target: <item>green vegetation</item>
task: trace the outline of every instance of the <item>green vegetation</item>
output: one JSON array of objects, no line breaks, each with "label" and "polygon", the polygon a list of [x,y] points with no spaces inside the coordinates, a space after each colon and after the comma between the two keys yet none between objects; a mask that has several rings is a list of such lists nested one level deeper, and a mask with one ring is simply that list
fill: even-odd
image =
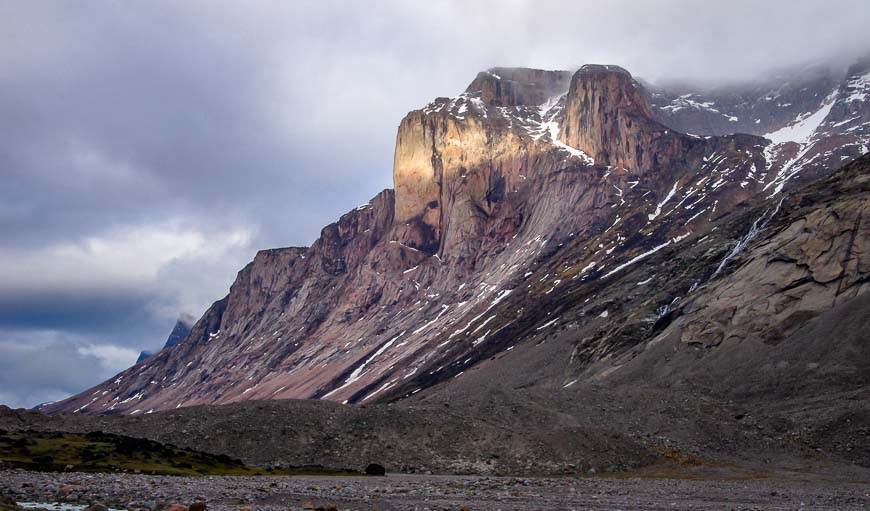
[{"label": "green vegetation", "polygon": [[27,431],[7,432],[0,430],[0,461],[2,465],[40,471],[122,472],[185,476],[214,475],[236,475],[243,476],[266,475],[339,475],[356,474],[348,471],[331,471],[318,467],[310,467],[287,469],[264,469],[248,467],[241,462],[226,455],[215,455],[182,448],[149,440],[97,432],[84,434]]}]

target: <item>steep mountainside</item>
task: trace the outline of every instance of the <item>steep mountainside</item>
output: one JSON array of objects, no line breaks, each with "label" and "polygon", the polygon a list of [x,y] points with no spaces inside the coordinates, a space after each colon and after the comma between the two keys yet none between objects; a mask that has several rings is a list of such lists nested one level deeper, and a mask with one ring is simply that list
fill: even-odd
[{"label": "steep mountainside", "polygon": [[870,115],[866,103],[870,97],[870,57],[851,65],[845,72],[825,66],[815,66],[779,76],[751,86],[733,87],[711,91],[685,89],[678,92],[652,89],[648,94],[654,117],[679,131],[706,136],[740,132],[763,136],[775,143],[766,148],[765,158],[776,162],[779,169],[775,177],[766,182],[765,189],[781,190],[785,183],[795,177],[805,182],[819,177],[819,169],[833,168],[870,151]]},{"label": "steep mountainside", "polygon": [[[393,174],[395,191],[389,189],[327,226],[313,246],[263,250],[239,274],[227,297],[215,303],[180,342],[84,393],[44,409],[53,412],[140,414],[201,404],[218,404],[257,399],[316,398],[348,403],[435,399],[441,393],[463,388],[476,371],[513,371],[512,379],[538,388],[542,371],[578,382],[597,381],[619,368],[668,371],[657,358],[636,369],[628,360],[652,357],[638,347],[653,335],[666,336],[657,346],[721,347],[753,335],[772,344],[793,334],[793,328],[866,291],[864,259],[839,258],[845,233],[852,231],[849,254],[866,233],[860,224],[863,203],[808,219],[776,242],[777,272],[729,290],[704,282],[711,277],[708,265],[692,269],[693,282],[682,282],[664,272],[627,281],[664,254],[689,253],[701,265],[719,257],[724,273],[751,239],[740,243],[729,257],[723,222],[767,200],[769,212],[754,225],[759,230],[781,211],[781,199],[802,181],[831,173],[841,162],[867,152],[870,133],[867,68],[858,64],[841,80],[823,76],[814,82],[822,99],[804,93],[798,116],[769,119],[749,104],[746,116],[764,119],[772,135],[682,133],[696,121],[668,105],[688,98],[647,91],[625,70],[612,66],[584,66],[575,73],[500,68],[479,74],[461,96],[439,99],[405,116],[398,128]],[[531,357],[522,367],[501,362],[515,350],[524,352],[577,323],[582,315],[585,326],[567,363]],[[837,248],[805,247],[805,231],[823,233]],[[776,288],[782,299],[773,302],[762,291]],[[838,255],[812,266],[819,252]],[[623,307],[630,301],[640,308],[626,317]],[[734,307],[754,304],[740,315]],[[804,293],[813,306],[802,306]]]},{"label": "steep mountainside", "polygon": [[[865,481],[870,463],[870,338],[867,334],[870,232],[865,216],[870,202],[870,154],[821,181],[720,218],[707,231],[669,245],[616,272],[588,280],[568,279],[557,286],[549,279],[529,279],[501,302],[528,317],[550,317],[544,325],[528,319],[499,340],[493,356],[464,369],[459,377],[448,379],[403,399],[393,392],[392,402],[347,406],[319,400],[251,401],[224,406],[197,406],[146,414],[97,416],[0,410],[0,428],[72,431],[109,431],[239,457],[252,464],[274,466],[317,464],[361,469],[375,459],[392,471],[503,474],[583,473],[641,467],[656,475],[750,475],[813,472]],[[565,267],[559,256],[538,260],[537,273],[554,275]]]},{"label": "steep mountainside", "polygon": [[571,283],[560,298],[533,305],[559,318],[553,326],[527,331],[521,345],[467,371],[463,377],[401,401],[404,406],[445,405],[515,427],[537,421],[537,427],[603,427],[623,434],[661,453],[671,449],[690,456],[759,467],[786,466],[801,470],[837,459],[870,468],[870,394],[870,337],[867,323],[870,316],[870,227],[865,220],[870,203],[870,156],[863,157],[826,180],[721,219],[706,233],[665,248],[618,274],[583,285]]}]

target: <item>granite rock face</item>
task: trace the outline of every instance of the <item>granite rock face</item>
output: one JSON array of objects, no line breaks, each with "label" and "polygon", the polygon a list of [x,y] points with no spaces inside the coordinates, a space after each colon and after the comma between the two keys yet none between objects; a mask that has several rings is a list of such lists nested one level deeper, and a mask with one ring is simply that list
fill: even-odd
[{"label": "granite rock face", "polygon": [[[642,372],[647,379],[694,379],[729,397],[769,398],[778,394],[792,398],[860,388],[870,383],[867,354],[870,347],[865,314],[857,311],[867,307],[870,288],[870,264],[866,261],[870,245],[870,227],[865,220],[870,201],[870,157],[863,157],[829,178],[782,197],[774,198],[724,229],[742,226],[719,260],[695,280],[691,290],[669,308],[667,321],[656,335],[650,336],[639,354],[638,349],[620,370],[629,381]],[[668,363],[651,361],[668,351]],[[840,317],[837,327],[830,325],[832,317]]]}]

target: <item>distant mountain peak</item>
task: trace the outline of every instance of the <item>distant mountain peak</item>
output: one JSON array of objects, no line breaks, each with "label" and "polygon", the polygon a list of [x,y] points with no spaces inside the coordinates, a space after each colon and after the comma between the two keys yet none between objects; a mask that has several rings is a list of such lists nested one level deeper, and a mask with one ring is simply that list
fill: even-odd
[{"label": "distant mountain peak", "polygon": [[[183,340],[189,333],[196,322],[197,318],[191,314],[186,313],[182,313],[177,320],[166,341],[165,341],[162,349],[171,348]],[[136,361],[136,365],[153,356],[156,352],[148,351],[141,351],[139,356]]]}]

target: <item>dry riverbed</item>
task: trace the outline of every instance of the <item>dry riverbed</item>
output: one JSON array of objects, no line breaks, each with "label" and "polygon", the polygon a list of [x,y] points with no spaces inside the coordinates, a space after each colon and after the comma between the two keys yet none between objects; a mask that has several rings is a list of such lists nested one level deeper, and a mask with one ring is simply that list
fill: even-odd
[{"label": "dry riverbed", "polygon": [[582,478],[513,478],[454,476],[390,475],[386,477],[182,477],[121,474],[47,473],[11,470],[0,472],[0,488],[3,494],[19,502],[86,504],[99,502],[118,509],[154,509],[162,504],[206,502],[209,510],[276,509],[332,509],[330,505],[341,510],[459,510],[465,507],[471,510],[706,510],[713,509],[756,510],[793,510],[797,509],[870,510],[870,484],[790,479],[702,480]]}]

